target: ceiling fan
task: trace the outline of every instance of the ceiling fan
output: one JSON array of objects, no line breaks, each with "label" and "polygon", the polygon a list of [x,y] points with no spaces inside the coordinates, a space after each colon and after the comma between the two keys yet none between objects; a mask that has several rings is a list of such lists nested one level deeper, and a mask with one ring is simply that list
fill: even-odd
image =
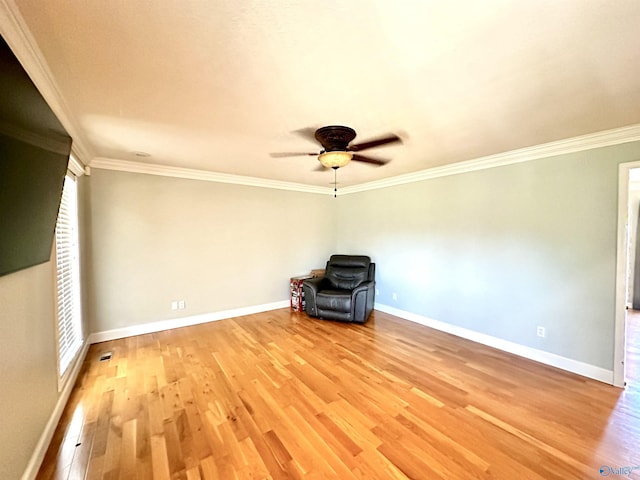
[{"label": "ceiling fan", "polygon": [[402,141],[400,137],[394,134],[390,134],[358,144],[349,144],[356,136],[356,132],[352,128],[344,126],[325,126],[315,130],[308,128],[295,131],[299,135],[318,142],[322,147],[321,152],[286,152],[270,153],[272,157],[277,158],[299,156],[317,156],[322,166],[321,169],[328,168],[341,168],[352,160],[379,166],[386,164],[388,160],[374,158],[356,153],[368,149]]},{"label": "ceiling fan", "polygon": [[389,134],[357,144],[350,144],[356,137],[355,129],[345,126],[332,125],[319,128],[315,131],[311,128],[305,128],[294,132],[308,139],[317,141],[323,148],[318,152],[288,152],[270,153],[271,157],[276,158],[299,156],[317,156],[320,163],[318,170],[324,170],[331,167],[334,171],[334,197],[337,190],[336,173],[337,169],[346,166],[351,160],[378,166],[385,165],[389,160],[376,158],[360,154],[361,151],[393,143],[402,142],[401,138],[394,134]]}]

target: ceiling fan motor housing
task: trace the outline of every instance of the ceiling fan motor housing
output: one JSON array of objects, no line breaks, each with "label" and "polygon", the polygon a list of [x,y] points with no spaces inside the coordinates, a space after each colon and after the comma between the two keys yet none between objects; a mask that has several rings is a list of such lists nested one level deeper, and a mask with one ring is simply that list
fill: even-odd
[{"label": "ceiling fan motor housing", "polygon": [[356,132],[352,128],[344,126],[324,126],[315,131],[315,138],[322,146],[325,151],[347,151],[349,143],[356,137]]}]

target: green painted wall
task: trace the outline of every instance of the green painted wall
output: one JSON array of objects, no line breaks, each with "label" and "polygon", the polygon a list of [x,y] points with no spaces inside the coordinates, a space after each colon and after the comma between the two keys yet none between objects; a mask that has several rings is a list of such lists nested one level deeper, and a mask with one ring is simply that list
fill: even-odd
[{"label": "green painted wall", "polygon": [[2,390],[0,397],[0,407],[4,413],[2,431],[0,435],[0,479],[19,479],[23,473],[58,399],[55,334],[54,291],[54,275],[51,261],[43,264],[0,277],[0,383]]},{"label": "green painted wall", "polygon": [[[377,302],[433,319],[607,369],[613,369],[613,348],[618,186],[618,163],[640,159],[640,142],[627,144],[440,178],[339,197],[337,225],[340,251],[370,254],[377,263],[377,285],[380,291]],[[546,327],[547,338],[536,337],[537,325]]]},{"label": "green painted wall", "polygon": [[[99,332],[164,320],[270,303],[289,299],[289,277],[306,273],[321,265],[336,247],[330,198],[322,195],[95,169],[90,178],[89,230],[90,234],[88,262],[91,270],[88,276],[90,332]],[[187,309],[171,310],[171,301],[185,300]]]}]

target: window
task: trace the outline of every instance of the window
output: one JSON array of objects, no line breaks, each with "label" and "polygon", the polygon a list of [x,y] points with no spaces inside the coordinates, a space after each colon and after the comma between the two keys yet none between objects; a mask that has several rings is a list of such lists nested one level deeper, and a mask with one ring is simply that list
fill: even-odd
[{"label": "window", "polygon": [[70,173],[65,178],[60,208],[55,233],[55,247],[57,290],[57,327],[59,376],[66,379],[65,374],[82,346],[82,328],[80,302],[80,287],[78,232],[77,185],[75,178]]}]

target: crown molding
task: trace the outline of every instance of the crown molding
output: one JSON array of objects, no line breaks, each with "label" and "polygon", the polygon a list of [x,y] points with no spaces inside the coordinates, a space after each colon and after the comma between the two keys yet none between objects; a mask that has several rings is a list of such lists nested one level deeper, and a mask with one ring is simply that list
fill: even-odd
[{"label": "crown molding", "polygon": [[81,137],[77,121],[73,116],[61,93],[47,64],[32,34],[23,20],[19,9],[14,0],[0,0],[0,33],[22,65],[25,70],[47,103],[73,139],[72,151],[78,161],[85,164],[94,156],[91,150]]},{"label": "crown molding", "polygon": [[[628,126],[585,135],[465,161],[351,186],[341,188],[338,193],[339,196],[411,183],[442,177],[531,161],[558,155],[574,153],[587,150],[637,141],[640,141],[640,124]],[[330,188],[275,180],[192,169],[97,157],[91,161],[90,167],[95,168],[208,181],[319,194],[332,195],[334,190]]]},{"label": "crown molding", "polygon": [[284,190],[327,195],[332,194],[333,190],[328,187],[322,187],[268,179],[193,169],[167,166],[99,157],[93,159],[90,165],[90,169],[101,169],[154,175],[214,182]]},{"label": "crown molding", "polygon": [[628,126],[594,133],[496,154],[475,159],[423,170],[379,180],[342,188],[339,194],[344,195],[394,186],[436,178],[487,169],[546,158],[553,156],[567,154],[626,143],[640,141],[640,124]]},{"label": "crown molding", "polygon": [[68,169],[77,177],[85,175],[85,171],[87,167],[78,160],[72,152],[69,158]]}]

